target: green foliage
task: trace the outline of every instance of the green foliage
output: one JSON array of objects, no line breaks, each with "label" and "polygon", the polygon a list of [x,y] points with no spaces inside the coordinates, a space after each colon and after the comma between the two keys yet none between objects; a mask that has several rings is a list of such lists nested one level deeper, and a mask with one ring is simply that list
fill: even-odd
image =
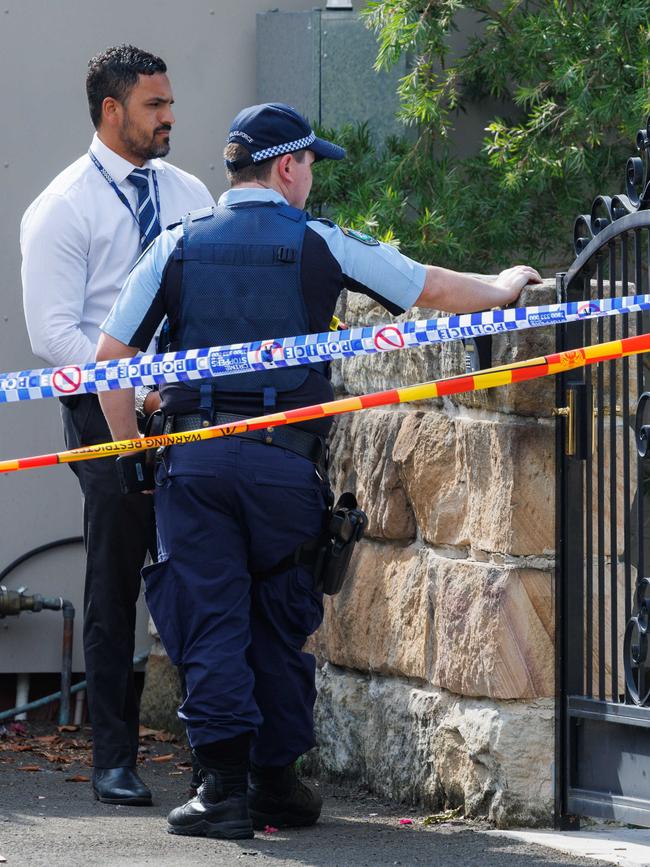
[{"label": "green foliage", "polygon": [[[336,133],[352,153],[349,162],[322,166],[312,201],[339,220],[400,244],[404,252],[420,259],[471,269],[510,263],[515,255],[541,265],[554,257],[570,261],[571,224],[578,213],[589,209],[594,194],[622,191],[624,166],[639,125],[650,111],[650,3],[646,0],[508,0],[496,2],[449,0],[370,0],[362,14],[378,36],[377,70],[390,67],[406,51],[411,59],[410,72],[400,81],[401,118],[418,129],[418,141],[390,141],[381,155],[372,146],[364,128]],[[459,111],[486,97],[498,98],[509,108],[489,123],[481,155],[465,161],[453,158],[446,143]],[[461,20],[463,29],[478,21],[478,35],[470,38],[463,54],[452,56],[449,39]]]}]

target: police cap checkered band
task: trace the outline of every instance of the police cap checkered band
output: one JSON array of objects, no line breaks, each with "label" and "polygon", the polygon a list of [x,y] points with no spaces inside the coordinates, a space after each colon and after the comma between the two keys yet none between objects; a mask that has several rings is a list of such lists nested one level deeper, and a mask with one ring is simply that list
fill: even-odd
[{"label": "police cap checkered band", "polygon": [[316,135],[312,132],[307,136],[284,144],[278,145],[253,153],[252,158],[253,162],[258,163],[283,154],[297,151],[309,147],[316,139]]},{"label": "police cap checkered band", "polygon": [[251,164],[258,164],[274,157],[308,148],[313,151],[317,160],[325,158],[342,159],[345,155],[344,149],[315,135],[306,119],[290,106],[280,103],[267,103],[246,108],[239,113],[232,123],[228,137],[228,143],[238,143],[246,149],[251,156],[243,157],[234,162],[226,160],[226,165],[230,170],[237,171]]}]

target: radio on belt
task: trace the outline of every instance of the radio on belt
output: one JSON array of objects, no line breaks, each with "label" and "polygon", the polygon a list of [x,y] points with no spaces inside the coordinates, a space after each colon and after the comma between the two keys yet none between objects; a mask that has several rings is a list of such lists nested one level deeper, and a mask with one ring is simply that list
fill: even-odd
[{"label": "radio on belt", "polygon": [[118,456],[115,463],[122,494],[139,493],[152,490],[155,486],[154,473],[154,458],[155,450],[151,449],[143,452]]}]

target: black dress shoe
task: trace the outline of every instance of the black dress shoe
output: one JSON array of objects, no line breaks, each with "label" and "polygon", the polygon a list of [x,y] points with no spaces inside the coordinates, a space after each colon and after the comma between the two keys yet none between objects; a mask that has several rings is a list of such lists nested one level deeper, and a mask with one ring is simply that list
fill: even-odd
[{"label": "black dress shoe", "polygon": [[170,834],[233,840],[254,838],[253,827],[247,810],[247,797],[244,782],[240,790],[230,790],[226,795],[221,778],[217,771],[205,769],[202,773],[203,781],[198,790],[197,796],[181,806],[171,811],[168,817],[168,830]]},{"label": "black dress shoe", "polygon": [[279,828],[307,826],[315,824],[320,816],[322,805],[322,798],[319,793],[298,778],[293,765],[281,768],[264,768],[252,765],[249,778],[248,795],[249,813],[255,830],[262,830],[268,825]]},{"label": "black dress shoe", "polygon": [[95,768],[92,777],[92,785],[96,799],[103,803],[120,805],[147,806],[152,805],[152,795],[150,790],[143,782],[133,768],[125,767],[104,769]]}]

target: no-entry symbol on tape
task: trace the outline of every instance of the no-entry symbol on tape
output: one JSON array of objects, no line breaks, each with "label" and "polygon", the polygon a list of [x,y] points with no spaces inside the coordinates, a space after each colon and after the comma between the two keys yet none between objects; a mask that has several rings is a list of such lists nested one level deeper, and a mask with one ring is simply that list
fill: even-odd
[{"label": "no-entry symbol on tape", "polygon": [[281,344],[272,340],[263,342],[259,350],[256,350],[253,354],[253,363],[278,361],[283,359],[283,348]]},{"label": "no-entry symbol on tape", "polygon": [[79,367],[75,366],[68,366],[59,369],[54,372],[52,376],[52,386],[58,391],[64,394],[70,394],[76,391],[79,387],[81,383],[81,371]]},{"label": "no-entry symbol on tape", "polygon": [[375,347],[380,351],[385,351],[404,347],[404,339],[400,330],[393,326],[386,326],[378,331],[374,339]]}]

